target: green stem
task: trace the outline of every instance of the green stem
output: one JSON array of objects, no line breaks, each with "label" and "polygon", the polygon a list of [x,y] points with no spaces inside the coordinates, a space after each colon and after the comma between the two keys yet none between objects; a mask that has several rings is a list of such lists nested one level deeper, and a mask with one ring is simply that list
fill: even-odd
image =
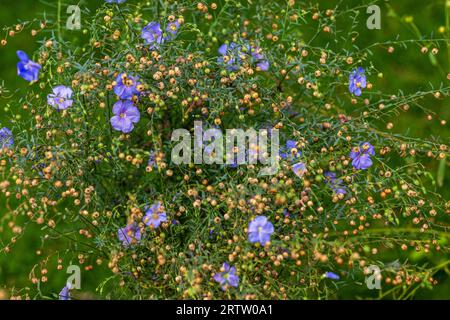
[{"label": "green stem", "polygon": [[[119,13],[126,24],[128,28],[128,29],[131,33],[132,36],[134,36],[134,38],[137,38],[138,36],[135,31],[132,27],[130,23],[127,18],[126,18],[119,5],[116,5],[116,7],[119,12]],[[132,39],[133,41],[133,38]]]},{"label": "green stem", "polygon": [[61,8],[62,6],[61,1],[63,0],[58,0],[57,9],[57,25],[58,41],[60,42],[62,41],[61,30]]},{"label": "green stem", "polygon": [[[446,25],[446,34],[447,39],[450,39],[450,2],[447,0],[445,2],[445,7]],[[450,41],[447,41],[447,53],[448,63],[449,63],[448,67],[450,67]]]}]

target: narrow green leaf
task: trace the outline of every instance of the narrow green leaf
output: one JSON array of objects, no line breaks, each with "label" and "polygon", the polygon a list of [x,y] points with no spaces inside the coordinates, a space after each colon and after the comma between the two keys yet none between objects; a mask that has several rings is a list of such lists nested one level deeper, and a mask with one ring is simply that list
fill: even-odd
[{"label": "narrow green leaf", "polygon": [[445,156],[442,160],[441,158],[439,165],[437,175],[437,183],[439,187],[442,187],[444,183],[445,174],[446,168],[446,158]]},{"label": "narrow green leaf", "polygon": [[436,57],[430,52],[429,54],[429,58],[431,63],[433,66],[437,66],[438,64]]}]

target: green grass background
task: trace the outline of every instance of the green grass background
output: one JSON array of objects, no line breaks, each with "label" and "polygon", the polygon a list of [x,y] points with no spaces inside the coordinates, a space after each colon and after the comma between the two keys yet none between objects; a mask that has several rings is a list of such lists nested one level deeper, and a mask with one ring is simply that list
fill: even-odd
[{"label": "green grass background", "polygon": [[[407,49],[397,48],[393,54],[388,54],[386,49],[374,49],[374,55],[368,59],[384,74],[384,78],[378,78],[374,74],[370,79],[378,89],[387,93],[396,93],[398,88],[407,93],[412,93],[420,89],[425,89],[428,82],[437,86],[442,82],[446,85],[450,84],[446,77],[450,70],[450,54],[445,46],[441,46],[435,62],[429,56],[420,53],[420,47],[413,45]],[[358,43],[362,47],[369,44],[394,39],[398,34],[401,39],[417,38],[419,34],[425,35],[434,34],[436,38],[448,37],[450,31],[446,25],[446,13],[445,0],[397,0],[377,3],[381,6],[382,30],[367,30],[362,23]],[[32,227],[18,243],[11,254],[0,253],[0,288],[8,288],[30,286],[28,275],[33,264],[41,261],[35,252],[42,246],[38,227]],[[426,106],[437,114],[436,120],[428,121],[425,113],[414,108],[408,113],[402,113],[399,118],[392,119],[395,126],[393,132],[420,138],[440,137],[441,141],[448,143],[450,135],[449,125],[441,126],[438,121],[443,119],[450,123],[450,108],[447,100],[433,100],[425,101]],[[28,32],[23,32],[13,38],[8,38],[8,45],[0,48],[0,83],[4,79],[6,87],[13,91],[25,92],[28,86],[27,82],[17,76],[16,71],[17,58],[15,52],[20,49],[31,54],[38,46]],[[57,1],[50,0],[48,4],[30,0],[13,1],[9,0],[0,0],[0,40],[7,32],[2,30],[3,25],[13,25],[20,21],[25,21],[46,16],[57,18]],[[101,280],[111,275],[106,267],[101,267],[92,272],[83,272],[83,292],[89,292],[88,298],[97,296],[94,290]],[[436,275],[441,284],[433,290],[425,290],[418,293],[416,298],[450,298],[450,279],[444,271]],[[45,294],[57,293],[64,284],[66,276],[63,271],[49,270],[49,280],[45,287]],[[6,107],[14,113],[26,117],[19,105],[6,105],[5,100],[0,98],[0,126],[8,126],[10,112],[4,112]],[[437,191],[449,199],[450,191],[450,175],[447,168],[443,187],[436,187]],[[90,0],[80,4],[83,9],[95,10],[104,0]],[[342,291],[340,297],[353,298],[358,296],[358,290],[352,287]],[[64,31],[65,38],[76,40],[82,37],[82,31]],[[438,162],[429,160],[426,165],[436,179]],[[322,9],[333,7],[338,1],[322,1],[317,1]],[[347,0],[340,3],[350,6],[363,3],[369,5],[370,1]],[[65,13],[67,6],[63,4],[61,13],[62,27],[69,16]],[[82,15],[82,24],[89,23],[87,16]],[[405,17],[413,17],[413,23],[405,23]],[[0,216],[5,212],[0,199]],[[433,256],[427,256],[427,259],[437,262]],[[424,263],[422,258],[410,257]],[[442,27],[446,28],[443,34],[439,32]],[[361,9],[362,18],[367,14]],[[54,262],[48,266],[55,268]],[[80,1],[74,0],[72,4],[76,4]]]}]

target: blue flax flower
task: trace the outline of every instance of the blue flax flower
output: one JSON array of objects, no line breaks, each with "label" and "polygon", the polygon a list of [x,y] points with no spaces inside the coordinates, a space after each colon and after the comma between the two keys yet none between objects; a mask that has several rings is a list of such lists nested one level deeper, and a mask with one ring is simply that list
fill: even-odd
[{"label": "blue flax flower", "polygon": [[324,175],[326,178],[328,183],[335,194],[346,194],[347,192],[345,186],[343,186],[343,181],[340,179],[336,179],[336,174],[333,172],[325,172]]},{"label": "blue flax flower", "polygon": [[169,40],[174,37],[177,33],[180,26],[179,22],[176,20],[172,22],[170,22],[168,23],[166,29],[166,30],[168,34],[169,35],[165,38],[168,40]]},{"label": "blue flax flower", "polygon": [[361,88],[366,88],[367,85],[366,80],[365,72],[363,68],[359,67],[351,72],[349,76],[349,91],[356,96],[360,96],[362,92]]},{"label": "blue flax flower", "polygon": [[373,146],[368,142],[364,142],[357,147],[354,147],[350,153],[349,157],[353,160],[352,163],[353,167],[357,169],[358,170],[363,170],[367,169],[372,166],[373,162],[372,164],[371,156],[375,155],[375,151]]},{"label": "blue flax flower", "polygon": [[335,274],[337,273],[330,272],[326,272],[324,275],[324,277],[330,279],[334,280],[338,280],[340,279],[339,275]]},{"label": "blue flax flower", "polygon": [[115,3],[120,4],[125,2],[127,0],[104,0],[108,3]]},{"label": "blue flax flower", "polygon": [[300,162],[293,165],[292,166],[292,170],[297,176],[301,178],[307,172],[306,165],[302,162]]},{"label": "blue flax flower", "polygon": [[156,169],[158,169],[158,165],[156,159],[156,153],[155,151],[151,151],[149,155],[148,166],[149,167]]},{"label": "blue flax flower", "polygon": [[217,282],[221,285],[222,285],[222,290],[226,290],[228,286],[238,287],[239,283],[239,278],[236,274],[236,268],[233,266],[232,268],[228,263],[224,263],[222,267],[222,269],[225,271],[216,273],[213,278]]},{"label": "blue flax flower", "polygon": [[12,146],[14,145],[14,138],[13,134],[10,129],[4,127],[0,129],[0,149],[13,147]]},{"label": "blue flax flower", "polygon": [[159,227],[161,223],[167,221],[167,217],[166,213],[163,208],[161,202],[157,202],[159,203],[154,204],[147,210],[145,215],[143,219],[143,222],[148,226],[155,229]]},{"label": "blue flax flower", "polygon": [[219,47],[218,52],[221,56],[217,59],[218,63],[225,64],[227,69],[230,71],[237,71],[241,64],[244,54],[241,49],[241,46],[236,43],[232,42],[229,44],[224,44]]},{"label": "blue flax flower", "polygon": [[[280,157],[283,159],[287,159],[288,157],[292,157],[296,158],[300,156],[301,156],[302,153],[299,151],[298,152],[297,148],[297,142],[293,140],[287,140],[286,143],[285,148],[280,148]],[[297,150],[296,152],[294,155],[293,151],[296,150]]]},{"label": "blue flax flower", "polygon": [[141,238],[141,231],[138,225],[134,222],[133,222],[122,228],[119,228],[118,233],[118,239],[122,242],[123,246],[127,247],[136,243],[140,242]]},{"label": "blue flax flower", "polygon": [[237,71],[245,59],[252,64],[257,66],[257,70],[263,71],[267,71],[269,68],[269,61],[263,56],[259,47],[254,47],[247,43],[242,46],[234,42],[229,43],[231,44],[224,44],[219,47],[218,52],[220,56],[217,60],[218,63],[224,64],[229,71]]},{"label": "blue flax flower", "polygon": [[137,89],[137,85],[139,85],[138,78],[136,77],[130,76],[125,73],[120,73],[117,77],[114,84],[114,92],[120,99],[125,100],[129,100],[133,98],[133,96],[139,96],[140,92]]},{"label": "blue flax flower", "polygon": [[265,245],[266,243],[270,241],[270,235],[274,232],[274,228],[273,224],[269,221],[267,217],[263,216],[258,216],[249,223],[248,232],[249,236],[249,240],[251,243],[255,243],[259,242],[261,245]]},{"label": "blue flax flower", "polygon": [[118,131],[122,131],[123,133],[127,133],[131,132],[134,128],[134,123],[139,122],[140,118],[140,113],[137,107],[135,107],[131,101],[127,100],[119,100],[114,104],[113,109],[114,116],[109,120],[113,128]]},{"label": "blue flax flower", "polygon": [[150,22],[149,24],[142,29],[141,38],[145,40],[146,44],[150,44],[150,49],[154,49],[158,47],[158,45],[162,44],[165,40],[163,36],[163,32],[162,30],[159,22]]},{"label": "blue flax flower", "polygon": [[68,108],[73,105],[73,100],[71,100],[71,99],[73,92],[71,88],[61,85],[53,88],[53,93],[48,95],[47,97],[47,101],[49,105],[57,109],[58,110],[63,110]]},{"label": "blue flax flower", "polygon": [[67,283],[66,286],[63,287],[59,294],[59,300],[71,300],[71,296],[70,293],[71,287],[70,283]]},{"label": "blue flax flower", "polygon": [[257,47],[250,47],[251,57],[251,61],[254,63],[256,63],[256,67],[260,70],[262,71],[266,71],[268,70],[270,65],[268,60],[266,59],[262,53],[262,52],[261,48]]},{"label": "blue flax flower", "polygon": [[20,51],[17,51],[17,57],[18,55],[20,61],[17,64],[17,71],[19,76],[26,80],[30,82],[37,81],[39,76],[39,72],[41,68],[41,66],[37,63],[29,59],[26,53],[22,51],[18,50]]}]

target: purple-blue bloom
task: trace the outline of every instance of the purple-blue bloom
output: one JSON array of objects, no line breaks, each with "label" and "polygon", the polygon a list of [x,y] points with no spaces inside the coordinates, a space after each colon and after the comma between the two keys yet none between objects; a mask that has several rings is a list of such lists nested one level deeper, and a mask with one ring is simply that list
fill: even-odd
[{"label": "purple-blue bloom", "polygon": [[108,3],[115,3],[120,4],[125,2],[127,0],[104,0]]},{"label": "purple-blue bloom", "polygon": [[360,96],[362,92],[361,88],[366,88],[367,85],[366,80],[365,72],[363,68],[359,67],[351,72],[349,76],[349,91],[356,96]]},{"label": "purple-blue bloom", "polygon": [[286,159],[291,156],[292,156],[295,158],[299,157],[302,153],[298,151],[297,152],[294,156],[291,149],[297,149],[297,142],[293,140],[287,140],[286,143],[285,148],[280,148],[280,156],[282,159]]},{"label": "purple-blue bloom", "polygon": [[239,278],[236,274],[236,268],[233,266],[232,268],[228,263],[224,263],[222,267],[224,271],[223,272],[219,272],[214,275],[213,279],[217,282],[222,286],[222,290],[226,290],[228,286],[238,287],[239,283]]},{"label": "purple-blue bloom", "polygon": [[70,283],[67,283],[66,286],[63,287],[59,294],[59,300],[71,300],[71,298],[70,291],[71,287]]},{"label": "purple-blue bloom", "polygon": [[166,28],[166,30],[169,34],[170,35],[165,38],[170,39],[176,35],[180,26],[179,22],[176,20],[172,22],[169,22]]},{"label": "purple-blue bloom", "polygon": [[139,86],[138,77],[136,77],[130,76],[125,73],[120,73],[117,77],[115,81],[114,88],[114,92],[120,99],[125,100],[129,100],[133,98],[134,95],[139,96],[140,92],[136,89],[138,84]]},{"label": "purple-blue bloom", "polygon": [[339,275],[336,274],[332,272],[326,272],[324,275],[324,277],[330,279],[334,280],[338,280],[340,279]]},{"label": "purple-blue bloom", "polygon": [[229,43],[231,44],[224,44],[219,47],[218,52],[221,56],[217,59],[217,62],[220,63],[225,64],[228,70],[231,71],[237,71],[242,61],[243,52],[241,50],[241,46],[233,42]]},{"label": "purple-blue bloom", "polygon": [[113,128],[118,131],[122,131],[124,133],[128,133],[132,131],[134,127],[134,123],[139,122],[140,118],[140,113],[137,107],[134,106],[132,101],[128,100],[119,100],[114,104],[113,109],[114,116],[112,117],[110,121]]},{"label": "purple-blue bloom", "polygon": [[347,192],[345,186],[342,185],[343,183],[341,179],[336,179],[336,174],[333,172],[325,172],[324,175],[328,181],[327,181],[331,188],[335,194],[346,194]]},{"label": "purple-blue bloom", "polygon": [[148,166],[155,169],[158,169],[158,165],[156,159],[156,155],[155,151],[151,151],[149,155]]},{"label": "purple-blue bloom", "polygon": [[73,102],[71,99],[73,92],[71,88],[61,85],[53,88],[53,93],[48,95],[47,97],[47,101],[49,105],[57,109],[58,110],[62,110],[66,109],[71,106],[72,106]]},{"label": "purple-blue bloom", "polygon": [[4,127],[0,129],[0,149],[13,147],[12,146],[14,145],[14,138],[13,134],[10,129]]},{"label": "purple-blue bloom", "polygon": [[261,245],[265,245],[266,243],[270,241],[270,235],[274,232],[274,228],[273,224],[269,221],[267,217],[263,216],[258,216],[250,222],[248,228],[249,240],[251,243],[255,243],[259,242]]},{"label": "purple-blue bloom", "polygon": [[269,69],[270,65],[268,60],[263,60],[257,63],[257,68],[258,68],[262,71],[267,71]]},{"label": "purple-blue bloom", "polygon": [[307,171],[306,166],[303,162],[300,162],[293,165],[292,166],[292,170],[297,176],[301,178],[306,172]]},{"label": "purple-blue bloom", "polygon": [[218,52],[220,56],[217,60],[218,63],[225,64],[227,69],[230,71],[237,71],[243,61],[247,58],[250,63],[255,64],[258,69],[262,71],[267,71],[269,67],[269,61],[263,56],[259,47],[253,47],[248,43],[242,46],[234,42],[229,43],[231,44],[224,44],[219,47]]},{"label": "purple-blue bloom", "polygon": [[375,151],[373,146],[368,142],[363,142],[365,143],[361,143],[359,147],[354,147],[350,153],[349,157],[353,160],[352,163],[353,167],[357,169],[358,170],[363,170],[367,169],[372,166],[373,162],[372,164],[371,156],[375,155]]},{"label": "purple-blue bloom", "polygon": [[286,143],[286,148],[290,151],[292,149],[297,147],[297,142],[293,140],[287,140]]},{"label": "purple-blue bloom", "polygon": [[41,66],[37,63],[29,59],[26,53],[22,51],[18,50],[20,51],[17,51],[17,57],[18,55],[20,61],[17,64],[17,71],[19,76],[26,80],[30,82],[37,81],[39,76],[39,72],[41,68]]},{"label": "purple-blue bloom", "polygon": [[261,48],[257,47],[251,47],[250,50],[251,54],[252,62],[256,63],[257,68],[258,68],[262,71],[266,71],[268,70],[270,65],[268,60],[263,56]]},{"label": "purple-blue bloom", "polygon": [[122,242],[123,246],[127,247],[133,244],[138,243],[141,239],[141,231],[138,225],[134,222],[133,222],[122,228],[119,228],[118,233],[118,239]]},{"label": "purple-blue bloom", "polygon": [[162,30],[159,22],[151,22],[146,26],[142,29],[142,31],[141,38],[145,40],[146,44],[150,44],[150,48],[153,49],[164,42],[163,32]]},{"label": "purple-blue bloom", "polygon": [[155,229],[159,227],[161,223],[167,221],[167,217],[166,213],[163,208],[161,202],[157,202],[159,203],[154,204],[147,210],[145,215],[143,219],[143,221],[146,225],[151,227]]}]

